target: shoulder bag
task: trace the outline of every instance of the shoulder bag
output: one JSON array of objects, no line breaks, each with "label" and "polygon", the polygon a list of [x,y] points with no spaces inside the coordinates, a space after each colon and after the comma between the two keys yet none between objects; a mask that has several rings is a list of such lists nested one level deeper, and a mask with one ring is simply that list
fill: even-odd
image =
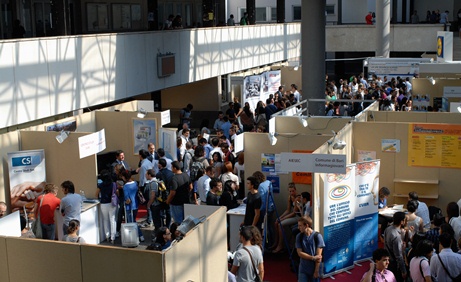
[{"label": "shoulder bag", "polygon": [[[33,223],[31,228],[33,233],[34,233],[36,238],[43,238],[41,222],[40,217],[40,211],[42,204],[44,198],[46,194],[43,194],[40,203],[39,207],[37,211],[37,217]],[[26,215],[27,217],[27,214]]]},{"label": "shoulder bag", "polygon": [[461,274],[457,275],[459,276],[453,277],[452,277],[443,263],[439,254],[437,254],[439,260],[444,270],[452,281],[455,282],[461,282]]},{"label": "shoulder bag", "polygon": [[258,273],[256,268],[250,251],[245,247],[242,248],[245,249],[248,253],[250,257],[250,258],[253,268],[255,275],[255,280],[253,281],[257,282],[261,282],[263,281]]},{"label": "shoulder bag", "polygon": [[119,201],[118,197],[116,193],[116,184],[114,181],[113,186],[111,198],[111,202],[112,206],[113,206],[117,207],[119,203]]}]

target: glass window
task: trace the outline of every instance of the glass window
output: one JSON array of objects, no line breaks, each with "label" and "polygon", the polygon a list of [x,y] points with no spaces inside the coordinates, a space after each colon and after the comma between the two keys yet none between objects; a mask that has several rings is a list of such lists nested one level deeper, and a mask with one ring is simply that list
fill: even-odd
[{"label": "glass window", "polygon": [[112,4],[113,24],[113,29],[116,30],[131,29],[131,12],[130,5],[128,4]]},{"label": "glass window", "polygon": [[271,10],[271,21],[277,21],[277,8],[272,7],[270,8]]},{"label": "glass window", "polygon": [[326,5],[326,11],[327,15],[334,15],[335,13],[335,5]]},{"label": "glass window", "polygon": [[301,20],[301,6],[293,6],[293,19],[294,21],[298,21]]},{"label": "glass window", "polygon": [[262,7],[264,8],[256,8],[256,16],[255,21],[258,22],[263,22],[267,21],[267,14],[266,7]]},{"label": "glass window", "polygon": [[107,5],[104,4],[88,3],[87,3],[87,25],[88,31],[108,30]]}]

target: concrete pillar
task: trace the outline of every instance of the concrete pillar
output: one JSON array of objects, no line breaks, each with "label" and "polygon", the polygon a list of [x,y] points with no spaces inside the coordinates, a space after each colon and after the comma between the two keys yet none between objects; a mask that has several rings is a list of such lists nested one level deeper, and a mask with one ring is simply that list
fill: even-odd
[{"label": "concrete pillar", "polygon": [[[308,0],[302,2],[302,11],[301,36],[302,86],[302,95],[303,99],[325,99],[325,42],[326,38],[325,33],[326,15],[325,17],[326,0]],[[309,113],[316,115],[325,115],[325,111],[324,102],[309,102]],[[285,84],[291,84],[289,81]]]},{"label": "concrete pillar", "polygon": [[246,0],[246,7],[248,14],[248,25],[254,25],[255,23],[256,14],[255,16],[256,9],[255,0]]},{"label": "concrete pillar", "polygon": [[390,24],[391,4],[390,0],[376,0],[376,52],[374,56],[379,57],[390,58]]},{"label": "concrete pillar", "polygon": [[285,21],[285,0],[277,0],[277,23],[284,23]]}]

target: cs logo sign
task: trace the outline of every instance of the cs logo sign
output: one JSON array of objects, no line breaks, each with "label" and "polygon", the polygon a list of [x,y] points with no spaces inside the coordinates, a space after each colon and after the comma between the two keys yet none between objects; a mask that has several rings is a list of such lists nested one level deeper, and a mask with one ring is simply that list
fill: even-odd
[{"label": "cs logo sign", "polygon": [[12,158],[12,165],[13,167],[26,166],[34,166],[40,164],[41,160],[40,156],[24,156],[20,157],[16,157]]}]

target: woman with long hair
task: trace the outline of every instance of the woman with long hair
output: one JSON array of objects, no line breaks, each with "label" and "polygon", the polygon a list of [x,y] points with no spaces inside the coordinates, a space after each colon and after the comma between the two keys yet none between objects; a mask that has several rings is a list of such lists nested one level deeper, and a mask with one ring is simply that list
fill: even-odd
[{"label": "woman with long hair", "polygon": [[[123,187],[124,197],[124,203],[126,211],[125,220],[127,222],[136,222],[136,218],[138,210],[138,205],[137,196],[138,186],[136,182],[132,178],[131,172],[126,170],[122,172],[122,177],[125,183]],[[144,243],[144,237],[142,231],[138,225],[138,230],[139,240]]]},{"label": "woman with long hair", "polygon": [[223,164],[222,157],[221,153],[217,151],[212,154],[211,163],[212,168],[213,166],[213,176],[218,178],[221,173]]},{"label": "woman with long hair", "polygon": [[112,204],[112,194],[118,195],[116,193],[117,189],[115,181],[113,182],[111,173],[107,170],[102,170],[100,176],[102,181],[97,187],[96,191],[96,195],[100,200],[100,205],[102,217],[102,223],[103,231],[108,242],[114,243],[116,232],[116,220],[115,215],[117,207]]},{"label": "woman with long hair", "polygon": [[230,180],[234,181],[237,185],[236,189],[239,190],[239,180],[238,176],[233,173],[233,166],[231,162],[230,161],[226,161],[223,166],[223,169],[221,174],[219,178],[220,179],[222,183],[224,183],[229,180]]},{"label": "woman with long hair", "polygon": [[245,102],[245,104],[242,111],[239,113],[238,117],[240,117],[240,121],[243,127],[243,131],[246,132],[252,131],[254,127],[255,121],[253,112],[251,110],[250,106],[248,102]]},{"label": "woman with long hair", "polygon": [[429,263],[433,253],[433,245],[431,241],[427,240],[421,240],[415,248],[415,256],[411,260],[409,265],[410,269],[410,273],[411,277],[414,282],[430,282],[432,281],[430,268]]}]

